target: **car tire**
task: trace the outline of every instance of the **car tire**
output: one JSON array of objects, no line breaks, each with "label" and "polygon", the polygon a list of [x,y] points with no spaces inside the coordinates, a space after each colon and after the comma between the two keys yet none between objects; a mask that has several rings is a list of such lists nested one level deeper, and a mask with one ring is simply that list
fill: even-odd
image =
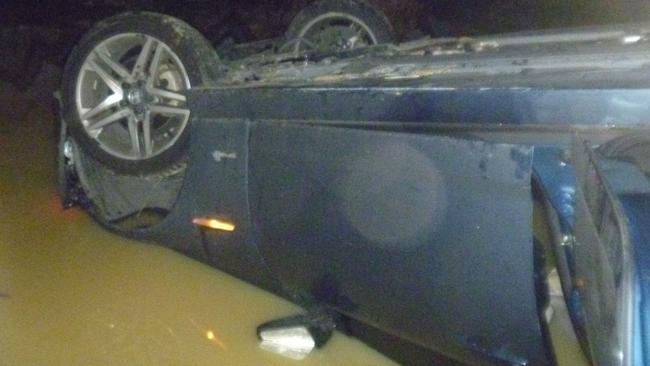
[{"label": "car tire", "polygon": [[[319,32],[318,28],[322,28],[321,32],[336,26],[337,22],[342,22],[358,30],[359,46],[366,46],[385,43],[391,43],[395,41],[394,31],[387,17],[381,12],[362,0],[321,0],[311,4],[299,12],[292,21],[285,35],[295,54],[303,53],[309,49],[308,39],[311,34],[318,39]],[[344,49],[359,48],[354,43],[346,42],[338,45],[326,44],[314,45],[310,47],[318,46],[318,51],[335,51]]]},{"label": "car tire", "polygon": [[190,113],[184,91],[216,79],[221,72],[221,65],[215,51],[199,32],[180,20],[161,14],[146,12],[131,12],[114,16],[99,23],[85,34],[70,54],[63,73],[61,90],[62,102],[62,116],[80,149],[117,173],[140,175],[160,172],[184,162],[188,151]]}]

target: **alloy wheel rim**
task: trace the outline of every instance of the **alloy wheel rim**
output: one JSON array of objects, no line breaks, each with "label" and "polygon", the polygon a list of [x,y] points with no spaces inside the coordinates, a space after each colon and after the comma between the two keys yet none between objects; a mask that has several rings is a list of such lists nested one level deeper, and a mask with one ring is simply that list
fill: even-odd
[{"label": "alloy wheel rim", "polygon": [[[375,34],[365,22],[359,18],[346,13],[334,12],[330,12],[321,15],[313,19],[306,25],[302,29],[298,36],[294,52],[299,53],[301,49],[309,49],[318,50],[324,48],[333,48],[339,50],[353,49],[366,46],[379,44]],[[330,40],[325,40],[326,44],[322,44],[323,39],[331,38],[335,34],[339,35],[333,44]]]},{"label": "alloy wheel rim", "polygon": [[102,150],[117,158],[136,161],[155,157],[170,148],[180,137],[187,126],[190,114],[185,95],[181,92],[191,87],[188,75],[180,59],[164,42],[152,36],[139,33],[123,33],[108,38],[99,43],[88,55],[84,61],[77,78],[75,94],[77,113],[86,134],[97,143]]}]

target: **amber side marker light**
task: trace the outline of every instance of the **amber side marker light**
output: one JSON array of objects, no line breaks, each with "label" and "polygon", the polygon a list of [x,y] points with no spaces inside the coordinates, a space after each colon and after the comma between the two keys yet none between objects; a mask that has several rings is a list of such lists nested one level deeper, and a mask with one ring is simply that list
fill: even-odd
[{"label": "amber side marker light", "polygon": [[205,228],[211,229],[231,232],[235,230],[235,225],[231,223],[212,218],[195,218],[191,221],[196,225]]}]

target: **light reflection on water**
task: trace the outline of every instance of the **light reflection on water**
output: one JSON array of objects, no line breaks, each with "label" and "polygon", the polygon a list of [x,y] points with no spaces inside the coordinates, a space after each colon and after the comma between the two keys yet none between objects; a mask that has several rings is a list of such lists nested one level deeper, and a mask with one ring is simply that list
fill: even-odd
[{"label": "light reflection on water", "polygon": [[[109,233],[92,222],[90,218],[78,210],[61,211],[56,194],[55,151],[55,121],[49,114],[22,99],[0,92],[0,209],[0,365],[286,365],[294,362],[258,349],[255,327],[262,322],[296,313],[299,308],[277,297],[169,250],[124,239]],[[337,333],[327,346],[299,363],[303,365],[388,365],[393,363],[356,340]]]}]

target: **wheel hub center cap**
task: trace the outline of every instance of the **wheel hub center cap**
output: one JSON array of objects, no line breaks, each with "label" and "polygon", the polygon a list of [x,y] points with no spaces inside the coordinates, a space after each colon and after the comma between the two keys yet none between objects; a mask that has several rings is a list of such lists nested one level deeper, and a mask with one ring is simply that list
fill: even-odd
[{"label": "wheel hub center cap", "polygon": [[139,89],[132,89],[127,92],[127,99],[130,104],[134,105],[138,105],[142,104],[145,100],[145,94],[143,90]]}]

